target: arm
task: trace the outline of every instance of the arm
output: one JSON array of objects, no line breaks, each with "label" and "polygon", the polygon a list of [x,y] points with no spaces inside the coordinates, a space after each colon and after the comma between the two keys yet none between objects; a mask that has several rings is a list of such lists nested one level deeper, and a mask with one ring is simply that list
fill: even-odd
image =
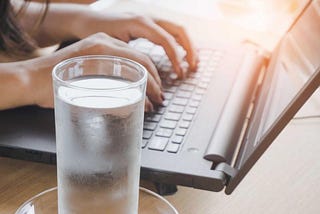
[{"label": "arm", "polygon": [[[182,27],[167,21],[159,20],[156,21],[146,17],[129,14],[109,14],[105,11],[93,11],[88,5],[51,3],[49,7],[49,10],[43,23],[38,30],[36,35],[34,35],[35,39],[43,46],[63,41],[75,39],[81,39],[98,32],[103,32],[111,36],[121,40],[127,42],[133,39],[143,37],[159,45],[163,46],[171,62],[176,73],[181,76],[183,73],[180,66],[181,60],[176,47],[178,42],[187,52],[187,61],[190,66],[190,70],[195,70],[198,62],[195,50],[185,31]],[[31,3],[27,9],[23,24],[27,30],[31,25],[30,20],[35,20],[42,5],[38,3]]]},{"label": "arm", "polygon": [[0,109],[4,109],[27,105],[38,105],[42,107],[53,108],[53,94],[51,73],[54,66],[59,62],[65,59],[78,56],[87,55],[113,55],[128,58],[136,61],[146,67],[149,72],[147,84],[147,88],[146,111],[151,110],[153,107],[149,99],[153,102],[159,104],[163,102],[163,96],[160,87],[157,71],[150,59],[141,53],[134,51],[125,43],[109,36],[103,33],[99,33],[90,36],[80,41],[49,55],[23,61],[11,63],[0,63]]},{"label": "arm", "polygon": [[39,20],[43,12],[45,5],[42,3],[30,2],[19,20],[21,25],[37,42],[40,47],[44,47],[56,44],[68,40],[81,39],[77,34],[79,26],[78,20],[82,18],[80,17],[91,8],[86,5],[77,4],[59,3],[50,3],[48,7],[48,11],[45,15],[43,23],[39,25],[37,29],[34,29],[35,24],[36,20]]},{"label": "arm", "polygon": [[0,110],[26,105],[33,104],[33,99],[29,90],[29,86],[31,82],[29,73],[25,72],[26,68],[24,63],[18,62],[12,63],[0,63],[0,95],[1,93],[0,102]]}]

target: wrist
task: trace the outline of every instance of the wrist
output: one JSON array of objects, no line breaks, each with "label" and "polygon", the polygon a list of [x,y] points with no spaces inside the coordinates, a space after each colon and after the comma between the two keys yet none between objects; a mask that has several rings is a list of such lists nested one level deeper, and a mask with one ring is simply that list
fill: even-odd
[{"label": "wrist", "polygon": [[69,35],[72,35],[73,39],[82,39],[92,34],[92,29],[97,23],[94,22],[96,14],[95,13],[89,6],[80,5],[76,5],[77,8],[73,10],[71,17],[69,20],[70,22],[67,27],[67,30],[70,32]]},{"label": "wrist", "polygon": [[28,95],[25,102],[29,105],[37,105],[43,107],[53,107],[53,102],[52,81],[51,72],[53,65],[47,60],[43,57],[39,57],[31,60],[25,61],[23,66],[23,70],[26,74],[25,73],[26,78],[23,80],[24,88]]},{"label": "wrist", "polygon": [[8,63],[2,63],[0,67],[1,72],[0,73],[0,91],[1,95],[0,104],[0,109],[5,109],[34,104],[32,97],[32,93],[30,91],[30,83],[31,85],[30,78],[31,78],[28,73],[25,69],[25,64],[21,62],[12,62]]},{"label": "wrist", "polygon": [[18,63],[16,71],[16,73],[17,79],[21,94],[19,94],[20,98],[17,98],[21,101],[21,105],[35,105],[36,103],[35,94],[34,75],[34,68],[29,62],[29,60],[16,63]]}]

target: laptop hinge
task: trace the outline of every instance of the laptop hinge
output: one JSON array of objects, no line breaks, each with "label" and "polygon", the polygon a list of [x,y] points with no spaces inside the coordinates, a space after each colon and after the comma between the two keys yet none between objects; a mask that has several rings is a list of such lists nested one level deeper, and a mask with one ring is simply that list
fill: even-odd
[{"label": "laptop hinge", "polygon": [[228,178],[228,181],[232,176],[233,178],[236,174],[238,170],[232,167],[228,164],[223,162],[224,163],[219,163],[215,168],[215,170],[220,171],[226,174]]}]

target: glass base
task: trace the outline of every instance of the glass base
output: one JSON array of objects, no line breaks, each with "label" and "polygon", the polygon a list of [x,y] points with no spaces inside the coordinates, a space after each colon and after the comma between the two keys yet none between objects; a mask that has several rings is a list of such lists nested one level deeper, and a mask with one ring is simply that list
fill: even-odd
[{"label": "glass base", "polygon": [[[58,187],[54,187],[43,192],[33,197],[27,201],[19,207],[15,214],[57,214],[58,212],[57,188]],[[139,194],[139,214],[178,214],[177,210],[165,199],[157,194],[151,191],[144,188],[140,187]]]}]

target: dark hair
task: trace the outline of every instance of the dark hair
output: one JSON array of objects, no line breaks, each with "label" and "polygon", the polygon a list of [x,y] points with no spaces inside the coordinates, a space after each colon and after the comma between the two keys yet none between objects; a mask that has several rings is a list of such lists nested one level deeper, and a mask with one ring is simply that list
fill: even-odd
[{"label": "dark hair", "polygon": [[[6,54],[11,55],[25,55],[34,51],[37,47],[36,43],[27,32],[24,32],[20,25],[19,27],[18,19],[20,15],[24,12],[30,1],[26,0],[17,13],[16,14],[9,0],[0,0],[0,51]],[[46,13],[48,9],[48,1],[46,1],[45,9],[43,13],[37,23],[38,24],[34,27],[38,27],[43,21]]]}]

